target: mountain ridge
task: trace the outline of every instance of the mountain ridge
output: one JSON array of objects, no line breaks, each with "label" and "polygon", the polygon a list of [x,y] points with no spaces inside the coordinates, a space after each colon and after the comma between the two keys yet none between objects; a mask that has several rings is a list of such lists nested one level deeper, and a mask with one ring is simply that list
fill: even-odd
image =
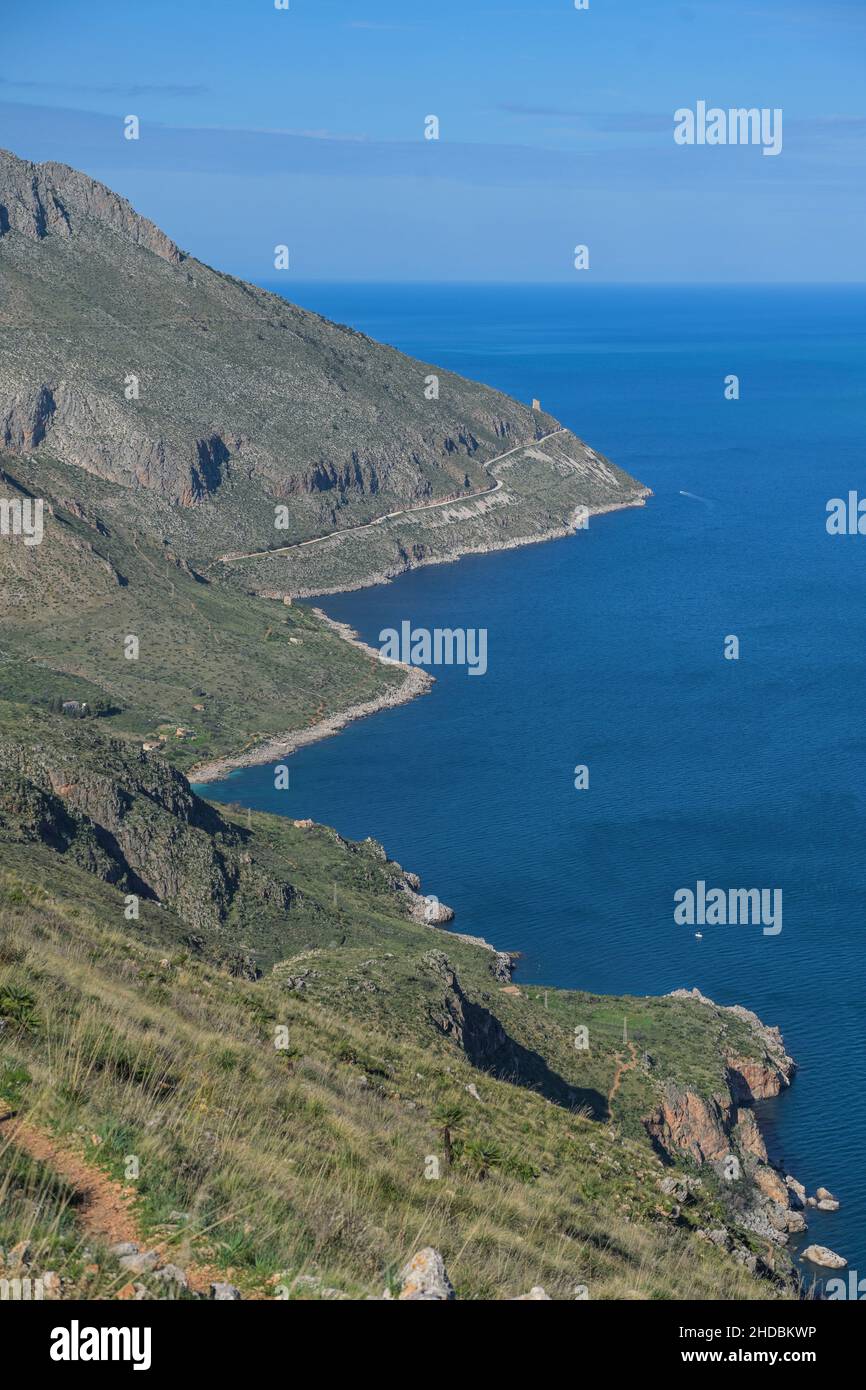
[{"label": "mountain ridge", "polygon": [[[0,446],[18,458],[64,462],[123,491],[105,505],[135,515],[137,525],[168,530],[175,549],[202,565],[231,549],[261,550],[347,529],[428,501],[466,501],[462,511],[436,517],[426,529],[391,520],[376,539],[385,554],[367,555],[364,546],[316,562],[319,592],[403,565],[417,552],[459,553],[469,531],[472,547],[568,529],[578,504],[593,510],[640,501],[647,491],[607,460],[601,477],[596,453],[567,431],[556,462],[520,456],[496,505],[475,496],[488,484],[484,462],[520,445],[529,450],[560,426],[548,413],[399,351],[197,261],[107,187],[64,164],[32,165],[5,151],[0,158]],[[293,561],[285,559],[275,568],[297,592],[305,586]],[[276,530],[276,506],[285,507],[285,526]]]},{"label": "mountain ridge", "polygon": [[[408,675],[342,634],[320,613],[289,601],[299,588],[368,582],[385,571],[568,533],[580,515],[640,503],[647,490],[540,411],[412,359],[195,261],[105,187],[63,166],[0,159],[0,478],[16,495],[45,501],[44,539],[33,548],[3,534],[0,576],[0,1123],[17,1116],[0,1134],[0,1247],[29,1250],[64,1296],[173,1297],[144,1259],[133,1287],[119,1251],[79,1231],[75,1195],[15,1135],[38,1132],[56,1154],[89,1136],[86,1157],[119,1183],[131,1154],[141,1166],[130,1193],[142,1238],[175,1241],[179,1259],[225,1266],[247,1297],[271,1297],[276,1283],[374,1298],[422,1237],[442,1251],[462,1298],[518,1297],[542,1278],[554,1298],[573,1299],[576,1279],[596,1297],[794,1297],[800,1288],[785,1243],[799,1225],[787,1184],[770,1164],[748,1104],[787,1082],[780,1038],[747,1015],[700,998],[623,999],[512,984],[510,954],[441,927],[447,908],[430,921],[419,882],[374,841],[349,842],[325,825],[204,802],[182,771],[286,731],[296,745],[349,714],[406,698]],[[306,550],[270,555],[276,498],[291,512],[279,542],[317,538]],[[216,566],[229,540],[265,554]],[[627,1057],[621,1037],[624,1014],[633,1030]]]},{"label": "mountain ridge", "polygon": [[4,199],[0,206],[0,236],[12,228],[37,241],[51,234],[71,237],[77,234],[77,226],[70,217],[70,213],[104,222],[120,235],[175,265],[187,257],[168,236],[151,221],[135,211],[130,202],[104,184],[63,163],[52,161],[37,163],[21,159],[8,150],[0,148],[0,186],[4,191]]}]

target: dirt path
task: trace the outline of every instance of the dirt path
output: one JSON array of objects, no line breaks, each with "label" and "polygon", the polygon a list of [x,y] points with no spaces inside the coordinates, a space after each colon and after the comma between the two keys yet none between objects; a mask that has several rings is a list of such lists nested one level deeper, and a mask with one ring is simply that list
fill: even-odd
[{"label": "dirt path", "polygon": [[623,1076],[629,1071],[633,1070],[638,1064],[636,1045],[632,1042],[627,1043],[631,1056],[631,1061],[626,1061],[622,1058],[622,1054],[618,1054],[618,1061],[614,1076],[612,1085],[607,1098],[607,1103],[609,1118],[612,1119],[612,1103],[620,1086]]},{"label": "dirt path", "polygon": [[[174,1241],[150,1242],[142,1237],[132,1206],[136,1190],[124,1186],[70,1148],[59,1143],[49,1132],[17,1118],[17,1114],[0,1099],[0,1136],[26,1152],[30,1157],[52,1169],[77,1193],[80,1199],[74,1214],[85,1234],[108,1245],[130,1242],[161,1255],[160,1264],[173,1263],[176,1252]],[[210,1266],[190,1264],[184,1266],[191,1290],[207,1295],[211,1283],[226,1280],[226,1272]],[[117,1294],[117,1298],[129,1298],[132,1292],[130,1281]]]},{"label": "dirt path", "polygon": [[5,1111],[0,1105],[0,1132],[19,1148],[25,1150],[33,1159],[50,1167],[80,1195],[81,1205],[75,1212],[88,1234],[109,1244],[140,1240],[137,1224],[129,1207],[135,1195],[133,1190],[124,1187],[71,1151],[63,1149],[47,1133],[26,1122],[17,1120],[13,1112]]},{"label": "dirt path", "polygon": [[503,481],[491,472],[493,466],[517,452],[541,443],[559,434],[568,432],[563,426],[534,440],[515,446],[490,460],[484,466],[485,470],[493,480],[491,487],[439,501],[424,503],[412,508],[398,510],[385,514],[369,522],[335,530],[325,534],[278,548],[246,553],[229,553],[219,557],[215,563],[226,563],[278,555],[289,551],[314,545],[337,536],[342,537],[381,525],[389,520],[447,506],[461,505],[469,501],[492,494],[503,486]]}]

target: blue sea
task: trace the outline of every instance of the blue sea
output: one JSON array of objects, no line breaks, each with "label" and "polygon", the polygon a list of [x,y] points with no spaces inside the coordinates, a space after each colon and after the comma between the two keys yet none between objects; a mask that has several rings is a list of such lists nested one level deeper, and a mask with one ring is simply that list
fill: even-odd
[{"label": "blue sea", "polygon": [[[842,1200],[840,1213],[812,1213],[808,1240],[828,1244],[866,1276],[866,1103],[866,797],[866,536],[828,536],[825,505],[866,482],[866,290],[857,289],[357,286],[297,286],[288,297],[407,352],[541,405],[654,490],[645,508],[601,516],[572,538],[417,571],[390,585],[326,599],[322,606],[375,644],[386,626],[487,628],[489,672],[477,679],[458,668],[438,669],[432,694],[300,751],[291,761],[291,790],[276,792],[270,767],[241,771],[207,794],[328,823],[350,838],[372,835],[458,913],[454,927],[523,953],[517,979],[602,992],[647,994],[694,986],[721,1003],[742,1003],[781,1029],[800,1070],[791,1091],[760,1109],[772,1156],[813,1190],[823,1183]],[[702,879],[709,887],[780,888],[784,929],[771,937],[758,926],[704,926],[702,940],[674,921],[674,893]],[[741,398],[725,400],[724,380],[737,374]],[[574,789],[576,765],[589,768],[589,789]],[[724,659],[724,642],[739,638],[739,660]]]}]

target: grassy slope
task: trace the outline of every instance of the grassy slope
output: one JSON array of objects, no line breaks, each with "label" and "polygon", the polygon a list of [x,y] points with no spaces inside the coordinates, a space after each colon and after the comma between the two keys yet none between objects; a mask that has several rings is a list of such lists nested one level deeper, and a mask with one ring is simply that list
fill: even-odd
[{"label": "grassy slope", "polygon": [[[104,495],[119,489],[93,480],[82,486],[77,470],[0,458],[5,473],[53,504],[41,545],[28,548],[10,537],[1,540],[0,699],[106,699],[121,711],[104,723],[115,733],[139,740],[167,731],[166,755],[180,768],[258,743],[263,737],[305,727],[353,703],[374,698],[402,684],[403,674],[382,666],[339,638],[308,610],[254,598],[240,589],[202,581],[153,537],[102,521]],[[139,637],[140,659],[126,660],[123,641],[129,633]],[[178,726],[192,729],[195,737],[178,741],[174,732]],[[67,502],[71,494],[85,517],[74,514]]]},{"label": "grassy slope", "polygon": [[[350,846],[329,830],[221,809],[220,828],[182,824],[158,799],[178,791],[136,744],[162,725],[196,728],[195,741],[169,740],[166,753],[180,768],[376,695],[395,676],[338,639],[309,613],[204,582],[149,536],[101,519],[105,483],[81,480],[61,466],[4,461],[6,472],[53,501],[44,544],[30,550],[4,542],[4,622],[0,631],[0,743],[6,744],[0,825],[6,882],[0,937],[0,983],[31,998],[36,1031],[4,1021],[0,1093],[59,1136],[100,1139],[93,1153],[117,1175],[130,1152],[143,1160],[138,1202],[147,1236],[160,1234],[172,1209],[194,1214],[196,1257],[230,1267],[248,1292],[264,1292],[270,1277],[314,1271],[349,1294],[374,1293],[419,1242],[439,1245],[465,1297],[509,1297],[541,1281],[555,1297],[588,1283],[593,1297],[762,1297],[770,1288],[688,1231],[723,1223],[722,1195],[705,1169],[700,1195],[679,1214],[657,1184],[664,1173],[641,1124],[669,1077],[709,1094],[724,1090],[723,1048],[749,1053],[752,1040],[734,1019],[681,1001],[598,998],[577,992],[504,992],[492,974],[490,953],[409,920],[396,869],[374,845]],[[30,1232],[77,1292],[99,1296],[124,1278],[103,1251],[95,1265],[80,1241],[72,1199],[55,1175],[8,1151],[3,1157],[1,1247]],[[176,891],[165,908],[143,900],[138,924],[123,919],[125,881],[106,882],[106,848],[88,822],[108,805],[113,815],[129,796],[131,810],[120,818],[140,852],[136,871],[150,870],[165,849]],[[451,967],[483,1025],[499,1020],[509,1053],[492,1067],[443,1032]],[[425,1159],[443,1150],[434,1111],[454,1099],[464,1111],[454,1136],[459,1161],[437,1181],[424,1181]],[[48,713],[43,702],[53,696],[112,700],[121,712],[85,723]],[[236,949],[277,971],[254,984],[217,968]],[[647,1063],[621,1074],[610,1125],[606,1096],[628,1054],[621,1042],[623,1016]],[[225,887],[213,857],[228,856],[239,883],[212,922],[212,886]],[[272,1048],[275,1023],[289,1027],[291,1059]],[[140,660],[123,659],[123,636],[140,637]],[[271,889],[287,879],[295,893],[288,911]],[[304,991],[288,991],[280,977],[306,973]],[[589,1028],[589,1052],[573,1047],[577,1026]],[[185,949],[193,925],[205,955]],[[62,852],[50,846],[49,827],[62,830]]]},{"label": "grassy slope", "polygon": [[[494,497],[459,517],[448,508],[282,561],[275,557],[232,568],[229,585],[189,568],[233,547],[272,544],[274,492],[242,466],[228,468],[215,497],[178,508],[156,489],[119,486],[50,457],[47,439],[37,457],[0,458],[4,496],[20,486],[51,503],[44,544],[31,550],[6,537],[0,550],[0,853],[0,1099],[119,1178],[131,1153],[141,1160],[135,1193],[144,1236],[177,1235],[180,1253],[220,1265],[250,1293],[271,1292],[273,1279],[312,1271],[351,1295],[375,1294],[418,1244],[436,1244],[462,1297],[510,1297],[541,1281],[556,1298],[586,1283],[593,1298],[765,1298],[772,1289],[690,1231],[724,1223],[726,1207],[711,1172],[681,1210],[658,1186],[664,1172],[641,1123],[669,1077],[709,1095],[724,1087],[723,1049],[749,1053],[754,1041],[739,1021],[685,1001],[599,998],[578,992],[502,990],[488,951],[411,921],[399,871],[374,844],[349,845],[324,827],[303,828],[274,817],[208,811],[135,746],[162,728],[193,727],[194,740],[168,739],[164,753],[180,769],[311,722],[387,690],[403,679],[342,642],[307,611],[254,598],[247,592],[351,584],[386,569],[562,527],[576,503],[636,491],[619,473],[608,488],[575,472],[569,457],[522,458]],[[202,268],[209,298],[202,318],[174,312],[178,275],[131,252],[105,277],[69,243],[39,242],[39,283],[30,281],[32,246],[6,241],[23,299],[37,311],[14,326],[6,357],[16,368],[38,346],[27,382],[66,375],[85,389],[107,443],[168,433],[185,452],[227,391],[225,350],[237,355],[229,374],[254,421],[271,420],[275,458],[290,444],[305,469],[329,430],[345,452],[358,433],[339,400],[332,411],[304,395],[301,421],[292,396],[287,425],[260,410],[234,368],[264,352],[266,387],[288,401],[298,382],[296,352],[273,386],[273,345],[313,331],[327,339],[326,392],[381,361],[369,344]],[[369,452],[393,463],[393,495],[338,487],[292,493],[293,538],[378,514],[386,505],[488,484],[481,462],[501,444],[500,397],[442,375],[481,417],[482,449],[443,455],[443,438],[461,422],[443,407],[432,435],[415,363],[389,356],[399,409],[372,420]],[[110,1295],[127,1279],[98,1243],[82,1239],[73,1193],[53,1171],[16,1151],[0,1127],[0,1247],[31,1237],[34,1268],[57,1268],[74,1295]],[[120,407],[115,365],[153,354],[140,407]],[[135,854],[135,873],[166,878],[135,922],[123,916],[130,881],[121,856]],[[44,713],[52,697],[109,701],[118,712],[87,724]],[[94,362],[59,371],[65,342],[111,348],[104,382]],[[229,946],[277,968],[255,983],[220,965]],[[82,312],[106,296],[113,323],[82,335]],[[648,1060],[623,1073],[622,1017]],[[455,1164],[445,1165],[440,1105],[452,1108]],[[550,422],[508,402],[525,437]],[[359,393],[361,411],[375,415],[382,382]],[[122,641],[131,632],[141,640],[140,660],[125,661]],[[425,457],[416,470],[403,467],[422,437]],[[424,1180],[430,1154],[443,1161],[439,1180]],[[590,1050],[574,1049],[577,1026],[589,1028]],[[289,1051],[274,1048],[276,1026],[288,1028]],[[215,383],[213,410],[200,401],[205,383]],[[139,270],[152,314],[142,322]],[[228,305],[233,332],[215,332]],[[69,322],[55,317],[61,290]]]},{"label": "grassy slope", "polygon": [[[505,990],[494,976],[489,950],[412,920],[402,872],[374,842],[348,843],[330,829],[224,807],[217,813],[188,794],[183,783],[89,725],[6,706],[0,732],[4,774],[0,819],[3,876],[0,885],[0,1097],[120,1177],[129,1154],[142,1164],[135,1188],[144,1236],[193,1239],[178,1255],[229,1268],[247,1293],[268,1294],[271,1279],[311,1272],[350,1295],[374,1294],[420,1242],[441,1247],[462,1297],[503,1299],[541,1282],[559,1298],[587,1283],[591,1297],[760,1297],[772,1290],[689,1231],[723,1225],[734,1197],[704,1168],[697,1197],[680,1212],[658,1186],[665,1172],[641,1124],[669,1077],[706,1095],[724,1091],[724,1050],[757,1055],[755,1039],[740,1020],[685,1000],[606,998],[575,991]],[[126,1279],[103,1250],[85,1257],[69,1201],[54,1177],[10,1151],[3,1154],[1,1247],[31,1236],[36,1266],[57,1268],[79,1294],[111,1291]],[[110,823],[115,863],[122,850],[143,873],[155,871],[149,845],[179,843],[186,879],[162,907],[144,897],[137,922],[124,918],[126,882],[111,881],[93,842]],[[189,921],[214,872],[200,845],[217,847],[234,888],[222,905],[223,921],[188,948]],[[225,945],[242,940],[271,971],[254,983],[218,966]],[[607,1099],[627,1052],[622,1043],[622,1017],[642,1050],[640,1065],[623,1074],[610,1112]],[[456,1103],[455,1166],[447,1168],[437,1106]],[[52,830],[59,825],[58,800],[67,807],[63,839],[34,835],[34,804]],[[282,908],[262,884],[291,882],[291,905]],[[575,1027],[589,1028],[589,1051],[574,1049]],[[438,1181],[423,1177],[430,1154],[443,1164]],[[276,1026],[288,1029],[288,1052],[274,1048]],[[169,1221],[177,1210],[191,1213],[190,1228]],[[458,989],[462,1032],[452,1027]]]},{"label": "grassy slope", "polygon": [[[148,1237],[174,1235],[185,1253],[227,1267],[246,1293],[272,1294],[272,1280],[311,1272],[353,1296],[380,1292],[391,1271],[420,1243],[440,1247],[461,1297],[502,1299],[541,1281],[553,1296],[573,1297],[575,1284],[588,1284],[591,1298],[767,1297],[768,1289],[710,1246],[688,1238],[691,1225],[718,1225],[722,1209],[709,1187],[679,1224],[657,1184],[664,1171],[645,1140],[550,1103],[534,1092],[476,1071],[455,1044],[436,1033],[418,1005],[428,941],[444,942],[468,993],[490,992],[487,953],[398,917],[385,890],[368,897],[357,862],[328,831],[315,830],[304,884],[326,907],[339,863],[344,867],[345,910],[328,931],[352,930],[342,950],[322,947],[304,962],[319,972],[304,992],[288,991],[275,974],[255,984],[232,978],[184,951],[155,947],[148,927],[120,929],[116,892],[73,870],[37,888],[21,848],[0,889],[0,989],[22,989],[31,1001],[21,1025],[6,1024],[0,1093],[54,1133],[82,1145],[118,1178],[131,1153],[141,1160],[136,1203]],[[5,1153],[0,1246],[30,1234],[36,1267],[59,1269],[79,1292],[110,1292],[126,1280],[103,1250],[84,1256],[63,1193],[52,1190],[35,1215],[27,1193],[49,1193],[49,1177]],[[602,1041],[606,1019],[636,1003],[551,994],[546,1012],[541,998],[514,1004],[514,1030],[551,1040],[562,1022],[562,1048],[575,1013],[597,1025],[590,1075],[601,1088],[611,1080],[616,1056],[612,1040]],[[424,1179],[426,1156],[444,1152],[435,1107],[455,1101],[464,1114],[455,1127],[457,1162],[436,1181]],[[690,1022],[689,1055],[713,1051],[699,1012],[682,1003],[672,1009]],[[393,1008],[370,1009],[371,993],[357,982],[384,973]],[[667,1039],[670,1001],[644,1002],[645,1020]],[[288,1028],[289,1052],[274,1048],[275,1026]],[[169,1220],[177,1210],[191,1214],[188,1229]],[[256,828],[275,835],[272,818],[256,817]],[[476,1082],[481,1104],[463,1090]],[[586,1065],[571,1053],[575,1076]]]}]

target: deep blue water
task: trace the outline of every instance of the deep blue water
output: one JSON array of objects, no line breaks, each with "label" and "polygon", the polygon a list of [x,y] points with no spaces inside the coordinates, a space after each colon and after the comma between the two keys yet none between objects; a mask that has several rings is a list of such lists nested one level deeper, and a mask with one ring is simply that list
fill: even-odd
[{"label": "deep blue water", "polygon": [[[415,572],[388,586],[327,599],[323,606],[374,642],[385,626],[486,627],[490,669],[483,679],[443,668],[431,696],[361,723],[293,757],[290,792],[275,792],[271,768],[242,771],[208,794],[333,824],[351,838],[372,834],[458,913],[456,927],[523,952],[519,980],[641,995],[694,985],[722,1003],[743,1003],[780,1028],[801,1069],[790,1093],[763,1108],[773,1153],[812,1190],[822,1182],[843,1200],[839,1214],[811,1216],[809,1239],[829,1244],[866,1275],[866,1195],[864,1191],[866,1028],[866,806],[866,537],[827,536],[826,501],[862,484],[866,410],[864,290],[466,288],[306,286],[294,292],[301,303],[424,358],[541,404],[655,491],[646,508],[600,517],[574,538]],[[673,920],[673,892],[702,878],[709,886],[782,888],[784,911],[782,934],[769,938],[756,926],[705,927],[703,941]],[[741,400],[724,400],[723,378],[740,376]],[[574,790],[573,768],[589,765],[590,789]],[[740,639],[740,660],[722,658],[727,633]]]}]

